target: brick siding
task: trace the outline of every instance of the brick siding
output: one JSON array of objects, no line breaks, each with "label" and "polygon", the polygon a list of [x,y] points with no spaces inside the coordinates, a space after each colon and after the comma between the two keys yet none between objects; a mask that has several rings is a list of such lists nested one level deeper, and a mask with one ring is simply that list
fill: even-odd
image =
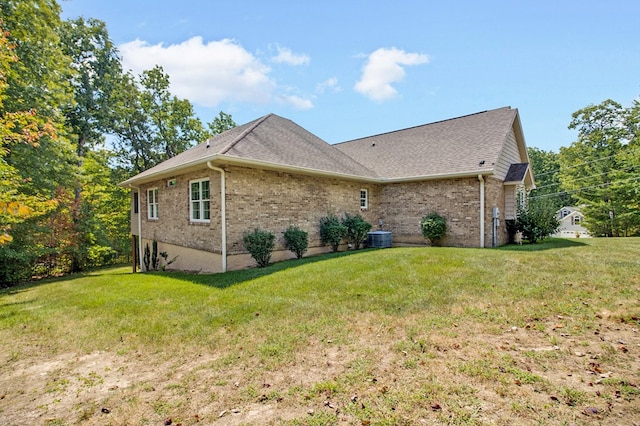
[{"label": "brick siding", "polygon": [[[320,246],[319,219],[331,213],[341,216],[345,213],[360,214],[377,230],[379,221],[383,222],[382,229],[392,232],[394,245],[427,244],[420,231],[419,221],[426,214],[434,210],[447,220],[447,234],[441,244],[448,246],[479,247],[479,182],[477,178],[463,178],[387,184],[374,184],[340,179],[326,178],[232,166],[226,166],[227,255],[241,259],[247,258],[242,242],[244,233],[257,227],[276,234],[278,258],[286,256],[282,234],[290,226],[297,226],[309,233],[309,253],[327,249]],[[154,239],[177,252],[179,246],[220,255],[222,251],[221,242],[220,173],[206,168],[176,177],[178,183],[169,189],[166,179],[141,186],[142,234],[145,240]],[[211,223],[192,223],[189,219],[189,180],[210,178]],[[498,207],[504,212],[504,187],[499,179],[487,178],[485,186],[485,246],[492,246],[492,207]],[[157,220],[147,219],[147,189],[158,187],[159,211]],[[506,225],[502,216],[498,232],[499,245],[507,242]],[[369,206],[365,211],[360,209],[360,189],[368,190]],[[230,261],[230,266],[248,265],[245,260],[236,262]],[[204,270],[216,270],[216,267],[208,267]],[[180,262],[176,262],[175,268],[180,268]]]}]

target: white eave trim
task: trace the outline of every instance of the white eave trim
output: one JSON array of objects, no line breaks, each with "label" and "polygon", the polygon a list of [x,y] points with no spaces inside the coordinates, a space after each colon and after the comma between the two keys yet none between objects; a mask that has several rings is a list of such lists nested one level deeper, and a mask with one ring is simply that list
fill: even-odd
[{"label": "white eave trim", "polygon": [[297,166],[286,165],[226,155],[214,155],[178,165],[152,173],[139,178],[133,177],[119,184],[119,186],[128,187],[133,184],[137,186],[146,183],[167,177],[179,175],[181,171],[201,165],[206,168],[208,164],[221,166],[226,165],[232,165],[295,173],[308,175],[342,179],[372,183],[396,183],[474,177],[474,178],[481,174],[486,176],[495,174],[493,169],[487,169],[480,171],[469,171],[450,173],[444,173],[432,175],[420,175],[394,178],[365,176],[321,170]]}]

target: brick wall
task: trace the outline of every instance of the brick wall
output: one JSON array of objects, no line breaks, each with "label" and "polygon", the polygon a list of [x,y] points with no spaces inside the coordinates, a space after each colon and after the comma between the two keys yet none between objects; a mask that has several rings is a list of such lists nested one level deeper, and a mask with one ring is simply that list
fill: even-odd
[{"label": "brick wall", "polygon": [[486,178],[485,188],[485,247],[492,247],[493,225],[492,211],[494,207],[498,207],[500,211],[499,225],[497,228],[497,246],[508,243],[508,236],[505,218],[506,205],[505,204],[505,188],[502,181],[495,178]]},{"label": "brick wall", "polygon": [[[154,239],[159,242],[216,253],[221,253],[221,226],[220,203],[220,174],[208,169],[177,176],[175,187],[168,188],[166,179],[147,184],[141,187],[141,207],[142,231],[145,238]],[[211,223],[192,223],[189,219],[189,180],[208,178],[210,179],[211,203]],[[147,212],[147,189],[158,188],[158,219],[149,219]]]},{"label": "brick wall", "polygon": [[[378,223],[375,205],[378,195],[376,185],[336,179],[331,179],[238,167],[226,167],[226,182],[227,188],[227,231],[228,253],[232,255],[244,252],[242,240],[244,233],[257,227],[274,233],[277,238],[276,250],[284,249],[282,233],[290,226],[297,226],[309,233],[309,247],[320,247],[319,228],[319,219],[331,213],[341,216],[346,212],[353,214],[360,214],[372,224]],[[360,189],[367,189],[369,194],[369,207],[365,212],[360,209]]]},{"label": "brick wall", "polygon": [[[426,214],[434,210],[447,220],[447,234],[442,243],[447,246],[479,247],[479,182],[477,178],[448,179],[383,185],[246,168],[234,166],[226,166],[227,254],[241,260],[237,266],[248,264],[242,241],[244,233],[257,227],[274,233],[277,239],[276,252],[281,251],[277,258],[287,257],[282,234],[290,226],[297,226],[309,233],[309,252],[322,251],[319,236],[319,219],[331,213],[341,216],[345,213],[360,214],[378,230],[378,220],[383,221],[383,229],[393,232],[393,244],[427,244],[420,231],[419,221]],[[206,168],[178,176],[175,187],[168,188],[166,179],[141,186],[141,203],[142,231],[145,239],[154,239],[175,251],[180,247],[217,254],[221,253],[220,173]],[[210,178],[211,198],[211,223],[192,223],[189,219],[189,180]],[[504,213],[504,188],[500,180],[487,177],[485,185],[485,246],[490,247],[492,242],[492,207],[499,207]],[[147,218],[147,190],[151,188],[158,188],[159,212],[157,221]],[[502,216],[498,233],[499,245],[507,242],[506,225]],[[369,207],[365,210],[360,209],[360,189],[368,189]],[[180,268],[179,260],[174,266]]]},{"label": "brick wall", "polygon": [[479,181],[475,178],[433,180],[418,182],[400,183],[385,185],[381,190],[380,214],[384,224],[384,229],[393,232],[393,244],[426,244],[419,225],[421,218],[428,213],[434,211],[446,219],[447,227],[446,235],[442,242],[445,246],[475,247],[479,246]]}]

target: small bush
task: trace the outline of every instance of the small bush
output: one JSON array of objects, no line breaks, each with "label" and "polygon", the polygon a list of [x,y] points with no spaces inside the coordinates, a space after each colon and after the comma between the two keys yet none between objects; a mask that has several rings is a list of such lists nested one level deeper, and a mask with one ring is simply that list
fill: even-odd
[{"label": "small bush", "polygon": [[552,206],[541,203],[536,204],[530,203],[526,208],[519,207],[518,211],[518,215],[515,222],[515,230],[522,232],[523,237],[533,244],[540,240],[540,241],[557,231],[559,223],[556,217],[555,210]]},{"label": "small bush", "polygon": [[245,234],[243,238],[244,247],[256,261],[259,267],[264,267],[268,266],[275,244],[275,235],[268,231],[261,230],[257,228],[252,232]]},{"label": "small bush", "polygon": [[424,238],[430,241],[434,245],[438,245],[440,241],[444,236],[446,232],[446,220],[441,216],[435,212],[431,212],[423,217],[420,223],[420,225]]},{"label": "small bush", "polygon": [[362,242],[366,237],[368,233],[372,227],[372,225],[364,220],[361,215],[351,215],[346,213],[342,223],[347,229],[345,237],[349,243],[353,244],[355,249],[359,249]]},{"label": "small bush", "polygon": [[329,244],[332,248],[332,252],[337,252],[340,243],[347,233],[347,227],[343,224],[337,216],[331,214],[320,219],[320,236],[322,244]]},{"label": "small bush", "polygon": [[144,271],[149,271],[150,269],[151,258],[151,254],[148,242],[145,246],[144,250],[143,259],[143,263],[145,267]]},{"label": "small bush", "polygon": [[289,250],[295,254],[298,259],[302,258],[308,247],[308,233],[300,229],[301,228],[290,226],[284,233],[285,247]]}]

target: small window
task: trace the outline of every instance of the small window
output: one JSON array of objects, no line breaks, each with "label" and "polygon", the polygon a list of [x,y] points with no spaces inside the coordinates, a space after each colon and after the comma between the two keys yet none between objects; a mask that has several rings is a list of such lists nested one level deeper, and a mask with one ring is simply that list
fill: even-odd
[{"label": "small window", "polygon": [[360,208],[363,209],[367,209],[368,207],[368,191],[365,189],[361,189],[360,192]]},{"label": "small window", "polygon": [[147,202],[148,208],[148,219],[158,219],[158,188],[153,189],[149,189],[148,192]]},{"label": "small window", "polygon": [[200,179],[202,180],[190,181],[190,220],[194,222],[210,222],[210,188],[209,179]]},{"label": "small window", "polygon": [[579,216],[574,216],[573,219],[573,224],[575,225],[580,224],[581,220],[581,217]]},{"label": "small window", "polygon": [[134,214],[138,214],[139,212],[139,193],[137,192],[133,192],[133,210]]}]

